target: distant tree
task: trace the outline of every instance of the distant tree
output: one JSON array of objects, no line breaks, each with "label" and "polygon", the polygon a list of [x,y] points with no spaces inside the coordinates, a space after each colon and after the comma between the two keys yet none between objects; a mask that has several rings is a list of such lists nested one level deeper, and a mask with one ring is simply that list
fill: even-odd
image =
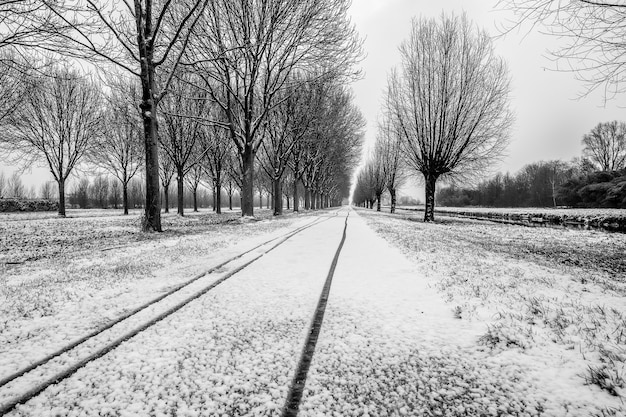
[{"label": "distant tree", "polygon": [[41,185],[40,190],[40,197],[46,200],[51,200],[53,197],[53,193],[57,192],[54,188],[55,183],[52,181],[46,181]]},{"label": "distant tree", "polygon": [[176,176],[178,189],[177,211],[180,216],[184,216],[184,187],[185,177],[203,158],[203,150],[198,147],[204,128],[201,118],[208,110],[209,101],[206,92],[197,89],[191,83],[191,76],[180,74],[172,83],[172,92],[164,98],[162,105],[163,120],[161,133],[159,139],[162,150],[173,164]]},{"label": "distant tree", "polygon": [[0,171],[0,198],[4,198],[6,195],[7,189],[7,185],[5,173],[2,171]]},{"label": "distant tree", "polygon": [[395,129],[400,134],[408,166],[424,176],[426,203],[424,221],[434,221],[434,198],[436,181],[443,176],[460,175],[476,175],[502,154],[508,139],[508,131],[513,119],[509,106],[510,83],[506,66],[503,60],[495,55],[489,34],[479,30],[465,17],[443,15],[439,22],[433,19],[413,19],[410,36],[400,47],[402,62],[399,70],[392,74],[389,83],[389,114]]},{"label": "distant tree", "polygon": [[109,181],[107,177],[103,175],[97,175],[93,180],[90,190],[90,195],[94,202],[94,205],[104,209],[108,207],[109,187]]},{"label": "distant tree", "polygon": [[[217,214],[221,214],[221,193],[227,173],[233,154],[233,146],[232,141],[229,136],[229,131],[223,127],[217,124],[212,124],[202,129],[200,138],[200,148],[203,154],[200,163],[207,174],[211,183],[210,187],[215,200],[212,205]],[[213,106],[210,110],[212,119],[217,120],[225,116],[222,110],[218,106]],[[229,205],[232,211],[232,194],[234,185],[231,181],[231,190],[229,196]]]},{"label": "distant tree", "polygon": [[173,163],[169,157],[162,151],[162,157],[160,157],[161,164],[159,170],[159,175],[164,196],[164,212],[169,214],[169,188],[175,172],[175,168]]},{"label": "distant tree", "polygon": [[12,175],[9,178],[7,184],[7,196],[15,198],[24,198],[26,190],[21,179],[21,175],[19,171],[14,171]]},{"label": "distant tree", "polygon": [[379,124],[377,137],[374,151],[374,155],[380,162],[384,174],[385,182],[385,187],[389,192],[391,200],[391,205],[390,209],[391,213],[395,213],[397,196],[396,198],[397,190],[406,180],[406,173],[402,151],[401,137],[393,128],[393,126],[388,117],[384,117]]},{"label": "distant tree", "polygon": [[[193,200],[193,211],[198,213],[198,189],[205,175],[205,171],[200,164],[195,164],[187,174],[186,182],[188,187],[191,192]],[[216,192],[220,192],[219,188]]]},{"label": "distant tree", "polygon": [[89,195],[91,185],[88,177],[82,177],[74,186],[70,198],[70,203],[78,205],[82,209],[87,209],[90,205],[90,193]]},{"label": "distant tree", "polygon": [[101,134],[102,122],[102,109],[101,92],[93,83],[82,77],[75,71],[66,68],[50,66],[46,74],[32,78],[18,112],[13,116],[9,131],[8,150],[27,166],[39,161],[44,161],[58,185],[59,197],[59,216],[65,216],[65,183],[68,177],[94,144],[94,139]]},{"label": "distant tree", "polygon": [[135,104],[139,100],[137,88],[128,80],[120,77],[118,81],[111,81],[111,92],[107,98],[106,113],[104,119],[103,134],[95,138],[96,145],[91,148],[90,157],[91,162],[111,173],[120,182],[122,189],[122,199],[124,212],[127,216],[129,207],[128,198],[128,184],[135,176],[143,165],[145,157],[141,135],[140,117]]},{"label": "distant tree", "polygon": [[584,135],[582,142],[584,146],[583,150],[583,154],[598,170],[605,171],[614,171],[626,168],[626,123],[615,121],[597,124],[588,134]]},{"label": "distant tree", "polygon": [[[112,204],[114,209],[118,209],[120,201],[120,182],[113,178],[110,181],[109,187],[110,191],[109,196],[109,204]],[[124,206],[127,208],[124,210],[124,214],[127,214],[128,201],[126,195],[126,203]]]}]

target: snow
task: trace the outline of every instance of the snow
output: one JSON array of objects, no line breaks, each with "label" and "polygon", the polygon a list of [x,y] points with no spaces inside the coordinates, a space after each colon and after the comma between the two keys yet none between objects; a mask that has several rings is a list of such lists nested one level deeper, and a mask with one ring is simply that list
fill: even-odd
[{"label": "snow", "polygon": [[[618,395],[626,357],[626,312],[623,252],[626,237],[598,232],[538,229],[455,220],[426,224],[363,210],[350,210],[347,237],[336,269],[325,317],[301,404],[300,416],[471,415],[566,416],[625,415],[623,400],[594,383],[586,384],[590,367],[607,367]],[[195,301],[10,413],[14,416],[93,415],[236,415],[269,416],[280,415],[324,281],[343,230],[345,209],[335,218],[330,211],[315,213],[325,221],[297,235]],[[124,232],[99,242],[122,245],[103,252],[94,248],[59,260],[44,253],[38,260],[5,270],[0,280],[0,296],[17,302],[0,307],[0,377],[65,343],[241,251],[312,220],[311,216],[267,221],[237,220],[206,227],[199,218],[186,220],[169,234],[138,241]],[[179,295],[180,299],[236,268],[229,264]],[[17,384],[0,389],[0,399],[25,389]],[[156,307],[123,328],[130,328],[166,307]],[[98,220],[103,229],[131,227],[116,221]],[[85,356],[102,341],[81,348],[74,356]],[[75,360],[64,356],[52,368],[59,369]],[[240,265],[260,253],[256,251],[238,261]],[[19,221],[15,227],[0,222],[18,236]],[[28,296],[38,307],[27,309]]]}]

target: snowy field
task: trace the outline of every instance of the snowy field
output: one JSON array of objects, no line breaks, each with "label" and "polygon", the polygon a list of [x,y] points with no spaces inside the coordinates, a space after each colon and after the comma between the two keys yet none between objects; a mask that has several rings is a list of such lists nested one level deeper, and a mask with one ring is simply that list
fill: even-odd
[{"label": "snowy field", "polygon": [[97,213],[85,210],[70,214],[71,218],[61,219],[41,213],[41,218],[18,214],[0,223],[0,378],[22,367],[31,361],[55,350],[169,289],[208,269],[220,261],[260,242],[270,234],[279,234],[308,217],[289,215],[280,220],[273,220],[270,210],[257,211],[258,222],[241,222],[240,213],[214,214],[210,211],[191,213],[182,219],[175,214],[163,215],[164,234],[144,234],[139,231],[139,215],[120,216],[111,211]]},{"label": "snowy field", "polygon": [[[466,416],[491,415],[536,416],[620,416],[626,413],[622,399],[626,392],[626,235],[592,231],[523,227],[444,217],[434,224],[404,220],[406,216],[350,209],[346,240],[335,273],[326,314],[304,393],[299,416]],[[70,219],[9,217],[0,220],[0,379],[12,372],[233,255],[321,216],[324,221],[302,232],[199,299],[10,413],[14,416],[126,416],[279,416],[332,258],[339,242],[347,208],[333,218],[328,211],[273,219],[269,211],[257,211],[259,221],[242,221],[238,214],[190,213],[189,217],[165,216],[163,234],[139,234],[137,216],[75,214]]]},{"label": "snowy field", "polygon": [[[445,300],[460,324],[476,325],[480,331],[469,350],[458,357],[434,354],[435,360],[442,361],[440,374],[436,379],[453,382],[443,390],[453,390],[458,378],[473,380],[493,394],[507,390],[501,387],[503,374],[514,373],[507,381],[515,381],[507,395],[524,404],[522,415],[624,415],[626,411],[621,399],[626,393],[626,235],[601,232],[543,228],[539,229],[499,224],[487,224],[470,220],[442,218],[435,224],[410,222],[389,214],[358,210],[372,228],[411,259],[430,284]],[[488,364],[501,366],[501,370],[484,371]],[[434,330],[446,334],[451,328]]]}]

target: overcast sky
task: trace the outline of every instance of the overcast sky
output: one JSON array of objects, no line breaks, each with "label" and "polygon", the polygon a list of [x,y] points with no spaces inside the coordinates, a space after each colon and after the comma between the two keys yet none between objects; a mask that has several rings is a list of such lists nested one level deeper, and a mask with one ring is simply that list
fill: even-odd
[{"label": "overcast sky", "polygon": [[461,14],[464,10],[471,20],[494,36],[494,46],[497,53],[507,61],[512,81],[511,105],[516,117],[507,154],[500,165],[494,166],[494,170],[515,172],[530,162],[555,159],[568,160],[581,155],[581,137],[600,122],[614,120],[626,120],[625,100],[604,102],[601,92],[594,92],[585,98],[577,99],[585,90],[585,85],[576,79],[572,73],[554,71],[555,65],[551,60],[547,48],[552,49],[558,45],[558,39],[526,28],[523,32],[510,34],[501,38],[499,29],[512,15],[508,12],[495,9],[496,0],[353,0],[351,11],[354,24],[365,39],[366,58],[363,62],[364,78],[354,85],[356,100],[368,122],[367,141],[373,141],[376,131],[376,121],[389,70],[400,62],[399,46],[404,39],[408,38],[412,17],[439,17],[442,12]]}]

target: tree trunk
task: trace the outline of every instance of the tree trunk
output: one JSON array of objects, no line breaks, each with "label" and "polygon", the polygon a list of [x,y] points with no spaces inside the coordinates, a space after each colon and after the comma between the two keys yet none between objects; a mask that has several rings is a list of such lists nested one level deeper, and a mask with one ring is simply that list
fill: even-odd
[{"label": "tree trunk", "polygon": [[274,216],[283,215],[282,188],[282,182],[280,178],[273,178],[273,199],[274,213],[273,211]]},{"label": "tree trunk", "polygon": [[123,203],[124,215],[128,215],[129,214],[128,201],[128,182],[124,182],[122,185],[123,189],[122,188],[123,199]]},{"label": "tree trunk", "polygon": [[305,187],[305,200],[304,205],[305,203],[305,209],[307,210],[311,209],[311,192],[309,188]]},{"label": "tree trunk", "polygon": [[242,216],[253,216],[254,214],[253,206],[254,182],[254,163],[255,155],[251,145],[245,145],[243,154],[241,155],[243,163],[242,193],[241,197],[242,203],[241,202]]},{"label": "tree trunk", "polygon": [[183,172],[182,167],[177,168],[177,214],[184,217],[184,176]]},{"label": "tree trunk", "polygon": [[59,196],[58,215],[62,217],[66,217],[65,202],[65,191],[64,186],[65,182],[62,178],[61,180],[57,181],[58,187]]},{"label": "tree trunk", "polygon": [[232,200],[232,193],[229,193],[229,210],[233,211]]},{"label": "tree trunk", "polygon": [[215,196],[216,194],[216,212],[217,214],[221,214],[221,204],[222,206],[221,199],[221,187],[217,186],[216,189]]},{"label": "tree trunk", "polygon": [[377,211],[380,212],[381,210],[381,194],[377,194],[376,196],[377,206]]},{"label": "tree trunk", "polygon": [[169,213],[169,185],[165,186],[164,187],[164,200],[165,198],[164,205],[164,209],[165,213]]},{"label": "tree trunk", "polygon": [[216,188],[215,184],[213,184],[212,191],[212,211],[217,212],[217,203]]},{"label": "tree trunk", "polygon": [[290,199],[288,195],[285,196],[286,200],[286,206],[287,210],[290,210]]},{"label": "tree trunk", "polygon": [[154,91],[154,69],[146,64],[142,66],[141,74],[142,92],[142,101],[140,105],[142,116],[144,131],[145,160],[146,198],[145,211],[142,226],[142,231],[151,231],[162,232],[160,212],[160,194],[159,163],[158,152],[159,148],[158,141],[158,130],[156,108],[153,95]]},{"label": "tree trunk", "polygon": [[424,222],[434,222],[435,195],[435,187],[437,176],[430,174],[425,174],[425,211]]},{"label": "tree trunk", "polygon": [[222,202],[221,198],[222,184],[220,172],[218,171],[215,183],[216,205],[216,212],[217,214],[221,214],[221,210]]},{"label": "tree trunk", "polygon": [[389,190],[391,198],[391,210],[390,210],[392,214],[395,213],[396,205],[396,189],[394,188],[390,188]]},{"label": "tree trunk", "polygon": [[299,205],[298,186],[298,180],[294,180],[293,201],[293,210],[294,212],[298,212],[299,210]]},{"label": "tree trunk", "polygon": [[193,210],[194,212],[198,212],[197,197],[197,188],[194,188],[193,191]]}]

